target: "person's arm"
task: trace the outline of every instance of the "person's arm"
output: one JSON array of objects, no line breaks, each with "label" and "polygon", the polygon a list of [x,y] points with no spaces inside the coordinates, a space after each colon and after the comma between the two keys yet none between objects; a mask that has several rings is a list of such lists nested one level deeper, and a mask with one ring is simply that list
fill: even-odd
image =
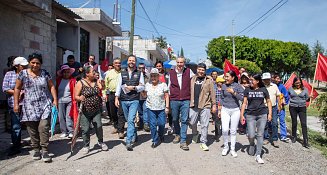
[{"label": "person's arm", "polygon": [[135,90],[138,92],[140,92],[144,91],[144,84],[145,86],[144,80],[144,76],[142,72],[141,72],[140,76],[139,85],[137,86],[135,86]]},{"label": "person's arm", "polygon": [[285,104],[283,105],[287,105],[289,103],[290,97],[288,92],[286,88],[284,87],[282,87],[281,90],[282,92],[280,93],[283,93],[285,101]]},{"label": "person's arm", "polygon": [[168,91],[169,93],[168,87],[165,83],[164,85],[164,91],[165,105],[165,113],[168,114],[170,109],[170,105],[169,96]]},{"label": "person's arm", "polygon": [[277,86],[276,87],[276,94],[277,102],[278,106],[277,104],[278,110],[279,113],[281,110],[282,104],[281,106],[282,102],[280,97],[281,95],[281,94]]},{"label": "person's arm", "polygon": [[107,72],[104,80],[104,84],[103,91],[102,90],[103,97],[106,97],[107,91],[109,87],[109,73]]},{"label": "person's arm", "polygon": [[210,93],[211,101],[212,105],[211,110],[212,113],[216,113],[217,110],[216,105],[216,94],[215,90],[214,85],[211,79],[209,80],[210,82]]},{"label": "person's arm", "polygon": [[121,73],[118,75],[118,79],[115,95],[115,105],[118,109],[120,104],[119,99],[122,88],[121,90],[122,83],[122,80]]},{"label": "person's arm", "polygon": [[268,121],[271,121],[272,119],[272,104],[270,99],[268,98],[266,98],[267,103],[268,107],[268,112],[269,110],[268,115]]},{"label": "person's arm", "polygon": [[58,109],[58,102],[56,89],[51,79],[49,79],[48,82],[48,88],[51,93],[51,94],[53,98],[53,105],[55,105]]},{"label": "person's arm", "polygon": [[75,94],[74,92],[75,98],[75,99],[77,102],[81,102],[85,100],[85,97],[83,95],[79,95],[81,94],[82,86],[82,85],[81,81],[83,80],[80,80],[80,82],[79,80],[75,86],[75,90],[74,88]]},{"label": "person's arm", "polygon": [[14,95],[14,89],[10,89],[9,84],[9,74],[8,71],[5,75],[5,77],[4,77],[2,86],[3,92],[8,94],[9,95]]},{"label": "person's arm", "polygon": [[248,100],[246,96],[244,96],[243,102],[241,108],[241,113],[240,120],[242,125],[245,124],[245,116],[244,118],[245,109],[248,103]]},{"label": "person's arm", "polygon": [[15,113],[18,113],[19,111],[19,99],[21,90],[23,86],[23,84],[22,80],[18,79],[16,81],[14,92],[14,109],[13,109]]}]

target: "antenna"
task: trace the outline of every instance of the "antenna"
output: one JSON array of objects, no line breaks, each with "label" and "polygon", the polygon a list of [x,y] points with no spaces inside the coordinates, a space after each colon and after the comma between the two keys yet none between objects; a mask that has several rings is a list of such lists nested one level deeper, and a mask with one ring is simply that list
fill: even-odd
[{"label": "antenna", "polygon": [[116,0],[116,3],[114,3],[113,20],[112,24],[115,25],[120,25],[121,24],[118,20],[118,11],[120,7],[119,2],[118,4],[118,0]]}]

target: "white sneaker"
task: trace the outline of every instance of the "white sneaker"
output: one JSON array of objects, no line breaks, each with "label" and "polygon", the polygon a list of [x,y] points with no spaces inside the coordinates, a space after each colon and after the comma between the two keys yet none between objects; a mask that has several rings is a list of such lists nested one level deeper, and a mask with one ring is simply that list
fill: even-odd
[{"label": "white sneaker", "polygon": [[168,135],[174,134],[173,133],[173,128],[172,127],[168,127],[167,131]]},{"label": "white sneaker", "polygon": [[229,148],[224,148],[222,152],[222,156],[226,156],[228,152]]},{"label": "white sneaker", "polygon": [[237,156],[237,152],[236,154],[235,150],[231,150],[230,152],[232,157],[236,158]]},{"label": "white sneaker", "polygon": [[87,147],[83,147],[82,151],[84,155],[88,154],[89,153],[89,149],[91,148]]},{"label": "white sneaker", "polygon": [[68,134],[64,133],[60,135],[60,138],[64,138],[68,136],[66,135]]},{"label": "white sneaker", "polygon": [[260,156],[261,155],[257,155],[255,159],[258,164],[264,164],[264,162]]},{"label": "white sneaker", "polygon": [[73,137],[73,133],[69,133],[68,138],[72,138]]}]

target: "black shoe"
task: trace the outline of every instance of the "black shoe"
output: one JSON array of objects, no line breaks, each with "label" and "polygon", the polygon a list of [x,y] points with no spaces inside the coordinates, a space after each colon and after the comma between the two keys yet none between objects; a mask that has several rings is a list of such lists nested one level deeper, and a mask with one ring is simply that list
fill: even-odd
[{"label": "black shoe", "polygon": [[303,147],[308,148],[311,146],[309,145],[307,140],[304,140],[303,143]]},{"label": "black shoe", "polygon": [[126,147],[127,151],[133,151],[133,148],[131,144],[127,144]]},{"label": "black shoe", "polygon": [[295,143],[297,138],[295,137],[292,138],[292,143]]},{"label": "black shoe", "polygon": [[51,162],[52,158],[48,155],[48,152],[44,151],[42,154],[42,160],[47,163],[50,162]]},{"label": "black shoe", "polygon": [[151,148],[156,148],[159,144],[160,143],[152,143]]},{"label": "black shoe", "polygon": [[40,160],[41,158],[41,152],[39,150],[35,150],[32,156],[33,160]]},{"label": "black shoe", "polygon": [[144,124],[144,131],[149,132],[150,132],[150,128],[148,124]]},{"label": "black shoe", "polygon": [[19,148],[12,148],[14,147],[10,148],[9,152],[8,152],[7,156],[13,156],[22,152],[21,151]]},{"label": "black shoe", "polygon": [[164,136],[161,136],[159,139],[162,144],[164,141]]},{"label": "black shoe", "polygon": [[131,143],[133,145],[138,141],[138,137],[136,135],[135,139],[132,140]]}]

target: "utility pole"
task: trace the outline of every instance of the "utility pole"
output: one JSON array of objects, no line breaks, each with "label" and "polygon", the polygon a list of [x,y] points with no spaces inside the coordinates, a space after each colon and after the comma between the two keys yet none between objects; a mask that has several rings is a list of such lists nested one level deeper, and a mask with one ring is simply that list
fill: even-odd
[{"label": "utility pole", "polygon": [[130,35],[129,50],[129,54],[133,54],[133,46],[134,34],[134,30],[135,14],[135,0],[132,0],[132,7],[131,22],[131,28]]},{"label": "utility pole", "polygon": [[232,20],[232,36],[233,50],[233,63],[235,66],[235,42],[234,27],[234,20]]}]

